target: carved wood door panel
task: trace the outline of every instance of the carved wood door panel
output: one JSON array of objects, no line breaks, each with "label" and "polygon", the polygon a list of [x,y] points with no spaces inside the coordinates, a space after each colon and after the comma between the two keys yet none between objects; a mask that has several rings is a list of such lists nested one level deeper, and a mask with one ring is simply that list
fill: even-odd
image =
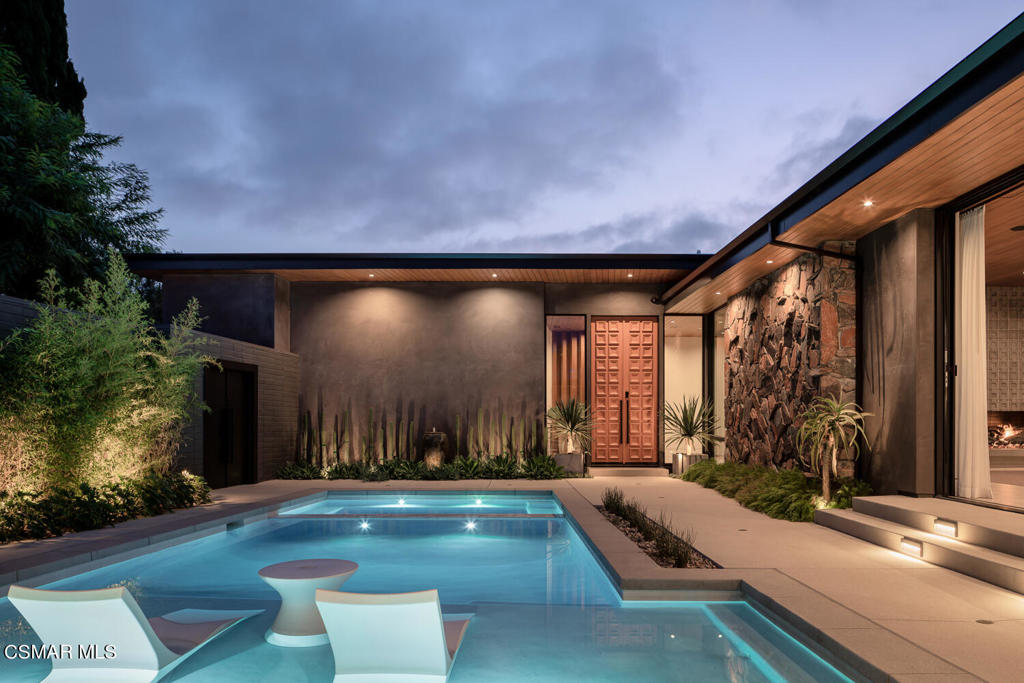
[{"label": "carved wood door panel", "polygon": [[638,463],[657,462],[658,388],[658,322],[652,318],[595,318],[591,320],[592,371],[591,395],[594,424],[592,459],[593,463]]}]

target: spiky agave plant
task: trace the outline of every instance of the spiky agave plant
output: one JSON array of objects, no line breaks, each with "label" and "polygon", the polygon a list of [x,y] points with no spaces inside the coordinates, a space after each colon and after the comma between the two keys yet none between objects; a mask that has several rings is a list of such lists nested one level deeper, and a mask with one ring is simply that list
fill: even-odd
[{"label": "spiky agave plant", "polygon": [[867,438],[863,426],[864,418],[872,414],[862,412],[856,403],[840,401],[830,396],[817,397],[801,416],[804,421],[797,433],[797,448],[801,459],[813,472],[822,474],[822,498],[827,505],[831,500],[831,476],[838,476],[838,457],[841,452],[851,451],[855,461],[860,453],[859,437],[864,439],[867,446]]},{"label": "spiky agave plant", "polygon": [[725,440],[716,434],[719,424],[712,402],[697,396],[687,396],[679,403],[666,403],[662,413],[666,437],[666,445],[672,448],[684,448],[687,454],[692,454],[694,446],[706,447]]},{"label": "spiky agave plant", "polygon": [[558,401],[549,410],[547,414],[547,423],[552,433],[557,437],[566,438],[566,448],[568,453],[574,453],[577,444],[584,450],[589,448],[593,423],[587,404],[574,398],[570,398],[566,401]]}]

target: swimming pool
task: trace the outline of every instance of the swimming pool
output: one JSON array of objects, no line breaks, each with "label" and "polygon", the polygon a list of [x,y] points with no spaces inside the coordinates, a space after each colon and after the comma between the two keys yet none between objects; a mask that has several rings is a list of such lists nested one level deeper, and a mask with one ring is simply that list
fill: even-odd
[{"label": "swimming pool", "polygon": [[[847,679],[744,602],[623,602],[587,545],[565,517],[476,517],[469,515],[439,517],[293,518],[282,515],[48,584],[49,589],[83,589],[126,584],[149,617],[187,607],[211,609],[268,609],[201,650],[164,681],[330,681],[334,672],[330,647],[282,648],[267,644],[262,638],[278,606],[278,595],[256,575],[259,568],[275,562],[313,557],[336,557],[355,561],[361,566],[343,588],[354,592],[398,592],[437,588],[445,611],[475,614],[449,679],[455,683],[477,681],[835,681]],[[39,643],[6,599],[0,600],[0,639],[5,643]],[[47,661],[0,661],[0,680],[37,681],[50,670]]]}]

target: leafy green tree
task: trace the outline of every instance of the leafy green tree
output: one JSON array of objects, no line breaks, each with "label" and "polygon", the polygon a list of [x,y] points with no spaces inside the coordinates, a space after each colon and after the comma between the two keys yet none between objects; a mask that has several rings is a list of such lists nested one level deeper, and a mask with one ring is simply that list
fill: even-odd
[{"label": "leafy green tree", "polygon": [[19,58],[28,88],[40,100],[56,105],[66,112],[84,119],[84,100],[87,93],[84,83],[77,73],[68,53],[67,22],[63,0],[3,0],[0,4],[0,43],[8,45]]},{"label": "leafy green tree", "polygon": [[0,46],[0,293],[29,298],[36,294],[36,283],[52,268],[68,286],[80,286],[88,279],[100,279],[106,268],[109,247],[119,252],[149,252],[158,250],[167,233],[158,224],[162,211],[149,209],[150,196],[147,174],[132,164],[103,162],[104,152],[120,144],[121,138],[86,131],[82,119],[38,98],[29,91],[18,70],[17,57]]}]

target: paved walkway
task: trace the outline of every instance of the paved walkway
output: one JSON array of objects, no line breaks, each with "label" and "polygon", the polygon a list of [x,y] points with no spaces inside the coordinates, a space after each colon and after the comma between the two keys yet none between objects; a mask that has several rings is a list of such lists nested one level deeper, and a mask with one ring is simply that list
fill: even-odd
[{"label": "paved walkway", "polygon": [[[571,480],[571,485],[592,502],[599,503],[602,491],[608,486],[620,486],[628,496],[641,500],[654,515],[663,510],[678,530],[692,530],[695,547],[726,568],[774,568],[863,617],[927,650],[962,670],[988,681],[1024,681],[1024,596],[1019,595],[817,525],[773,520],[699,485],[670,478],[604,478]],[[974,680],[951,670],[947,676],[928,676],[928,680]],[[850,639],[858,637],[856,624],[847,624]],[[899,680],[924,680],[915,674],[905,674]]]}]

